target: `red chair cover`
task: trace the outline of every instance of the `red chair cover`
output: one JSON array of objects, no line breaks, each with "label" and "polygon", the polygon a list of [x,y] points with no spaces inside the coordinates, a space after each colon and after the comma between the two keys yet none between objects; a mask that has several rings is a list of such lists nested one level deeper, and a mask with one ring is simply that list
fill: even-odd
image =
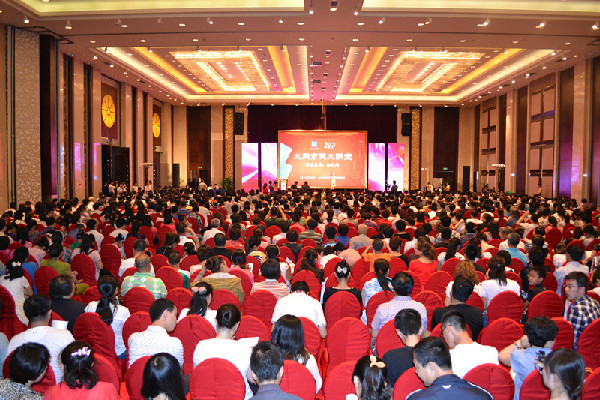
[{"label": "red chair cover", "polygon": [[154,268],[155,272],[156,272],[165,266],[168,266],[168,258],[161,254],[157,254],[151,257],[151,262]]},{"label": "red chair cover", "polygon": [[199,364],[193,371],[190,378],[190,394],[193,400],[242,400],[245,396],[245,381],[238,369],[233,364],[226,360],[217,358],[210,358]]},{"label": "red chair cover", "polygon": [[396,273],[400,272],[404,272],[408,270],[407,266],[403,260],[397,257],[392,257],[390,263],[390,267],[388,271],[388,276],[389,278],[393,278]]},{"label": "red chair cover", "polygon": [[529,304],[527,313],[528,319],[537,316],[559,317],[563,315],[564,303],[560,297],[555,291],[546,290],[541,293],[537,294]]},{"label": "red chair cover", "polygon": [[107,382],[113,384],[118,393],[120,390],[120,384],[119,379],[113,365],[107,358],[95,352],[94,357],[94,369],[98,376],[98,380],[103,382]]},{"label": "red chair cover", "polygon": [[545,235],[545,240],[548,245],[549,250],[550,249],[554,249],[555,247],[563,238],[562,232],[557,228],[551,228]]},{"label": "red chair cover", "polygon": [[363,322],[355,318],[344,318],[340,320],[329,330],[327,338],[327,347],[329,355],[329,362],[328,371],[330,371],[337,365],[346,361],[355,361],[369,352],[371,340],[371,334]]},{"label": "red chair cover", "polygon": [[330,297],[327,301],[325,305],[324,315],[328,326],[334,326],[337,321],[343,318],[347,317],[360,318],[362,309],[358,300],[354,295],[347,291],[339,291]]},{"label": "red chair cover", "polygon": [[99,301],[102,297],[97,287],[98,286],[91,286],[83,293],[82,298],[83,301],[86,305],[93,301]]},{"label": "red chair cover", "polygon": [[555,317],[551,319],[557,324],[558,328],[558,332],[553,349],[563,348],[570,349],[573,347],[575,337],[573,327],[568,321],[561,317]]},{"label": "red chair cover", "polygon": [[406,371],[399,377],[394,386],[393,400],[403,400],[411,393],[417,390],[424,389],[425,387],[423,383],[420,379],[416,374],[415,366]]},{"label": "red chair cover", "polygon": [[134,275],[137,271],[138,270],[134,267],[129,267],[131,268],[126,269],[122,276],[121,276],[119,280],[120,282],[121,287],[125,278],[128,276]]},{"label": "red chair cover", "polygon": [[34,283],[37,289],[37,293],[42,295],[49,296],[49,284],[51,280],[55,277],[59,275],[57,271],[53,268],[49,266],[41,266],[35,271],[34,276]]},{"label": "red chair cover", "polygon": [[76,340],[82,340],[91,345],[95,353],[105,357],[112,365],[116,374],[119,374],[118,360],[115,351],[115,337],[114,332],[111,326],[103,322],[98,313],[86,312],[79,316],[75,322],[73,330],[73,335]]},{"label": "red chair cover", "polygon": [[[295,257],[293,252],[289,247],[281,245],[277,245],[279,246],[279,257],[282,258],[287,261],[289,259],[294,265],[296,261],[296,257]],[[281,239],[279,242],[283,241],[281,240],[286,240],[286,244],[287,243],[287,239]]]},{"label": "red chair cover", "polygon": [[495,247],[498,248],[501,242],[500,239],[492,239],[488,241],[487,244]]},{"label": "red chair cover", "polygon": [[600,319],[596,319],[584,329],[579,338],[577,344],[577,351],[581,354],[585,361],[587,368],[595,369],[600,366],[600,351],[597,350],[600,348]]},{"label": "red chair cover", "polygon": [[291,360],[284,360],[284,369],[282,379],[280,383],[281,389],[285,392],[299,397],[304,400],[314,400],[316,391],[316,382],[310,371],[303,365]]},{"label": "red chair cover", "polygon": [[270,341],[270,330],[262,321],[257,318],[253,316],[247,315],[243,315],[239,326],[237,330],[235,335],[236,339],[258,337],[260,341]]},{"label": "red chair cover", "polygon": [[124,242],[124,251],[127,258],[132,258],[133,256],[133,243],[138,239],[134,236],[132,236],[127,238]]},{"label": "red chair cover", "polygon": [[376,274],[373,272],[366,272],[362,277],[357,288],[362,291],[363,288],[366,283],[374,278],[376,278]]},{"label": "red chair cover", "polygon": [[581,249],[585,251],[585,247],[582,241],[578,239],[576,239],[569,242],[568,247],[571,246],[577,246],[581,248]]},{"label": "red chair cover", "polygon": [[495,364],[482,364],[470,370],[464,377],[464,379],[481,387],[489,392],[492,396],[494,400],[511,400],[514,396],[514,382],[510,374],[507,369]]},{"label": "red chair cover", "polygon": [[77,279],[82,281],[91,287],[97,284],[95,276],[96,271],[96,267],[94,262],[88,255],[84,254],[78,254],[71,260],[71,267],[72,271],[77,272]]},{"label": "red chair cover", "polygon": [[328,276],[336,271],[335,270],[335,269],[338,263],[342,261],[343,259],[339,257],[332,257],[326,264],[324,270],[324,276]]},{"label": "red chair cover", "polygon": [[183,245],[177,245],[173,250],[179,254],[182,259],[184,256],[184,250]]},{"label": "red chair cover", "polygon": [[367,323],[367,327],[371,327],[372,321],[378,306],[382,304],[391,300],[394,298],[394,291],[382,291],[377,293],[370,298],[366,308]]},{"label": "red chair cover", "polygon": [[13,336],[23,332],[27,329],[25,325],[21,323],[16,313],[15,304],[14,300],[10,292],[4,287],[0,285],[0,299],[3,304],[0,322],[0,331],[6,335],[8,340],[12,339]]},{"label": "red chair cover", "polygon": [[489,258],[485,257],[476,261],[475,264],[476,264],[485,270],[487,270],[487,266],[489,261]]},{"label": "red chair cover", "polygon": [[100,255],[103,265],[103,269],[108,270],[114,277],[118,277],[118,274],[121,263],[121,254],[118,248],[114,245],[106,242],[106,239],[104,239],[101,246],[100,251]]},{"label": "red chair cover", "polygon": [[148,356],[144,356],[134,362],[127,370],[125,377],[125,381],[130,400],[146,400],[141,394],[143,372],[147,361],[152,357]]},{"label": "red chair cover", "polygon": [[508,271],[506,274],[507,278],[513,280],[518,283],[520,289],[522,290],[523,289],[522,285],[523,287],[522,281],[519,274],[516,274],[518,273]]},{"label": "red chair cover", "polygon": [[200,262],[197,256],[195,255],[190,255],[183,258],[183,259],[180,264],[180,269],[187,271],[190,271],[191,266],[200,264]]},{"label": "red chair cover", "polygon": [[529,374],[525,379],[522,384],[520,391],[520,399],[525,400],[548,400],[550,397],[550,393],[543,383],[543,379],[540,373],[536,369]]},{"label": "red chair cover", "polygon": [[459,263],[460,259],[453,257],[444,262],[442,265],[441,270],[442,271],[446,272],[452,276],[454,275],[454,272],[458,263]]},{"label": "red chair cover", "polygon": [[127,292],[123,298],[123,305],[129,309],[130,313],[134,313],[139,311],[143,311],[148,312],[151,305],[154,301],[154,297],[150,291],[143,287],[134,287],[127,291]]},{"label": "red chair cover", "polygon": [[184,364],[183,368],[184,374],[188,374],[192,372],[193,366],[193,353],[199,341],[216,337],[216,333],[212,325],[203,317],[199,315],[192,314],[187,316],[177,323],[175,330],[173,332],[173,336],[179,339],[184,347]]},{"label": "red chair cover", "polygon": [[491,322],[504,317],[510,318],[518,322],[521,320],[523,311],[523,303],[521,298],[515,293],[511,291],[503,291],[495,296],[489,304],[487,309],[488,317],[488,321]]},{"label": "red chair cover", "polygon": [[481,344],[495,347],[499,351],[500,351],[523,336],[523,326],[511,319],[507,318],[500,318],[488,324],[488,325],[485,329],[481,331],[477,341]]},{"label": "red chair cover", "polygon": [[290,287],[294,283],[300,281],[304,281],[308,284],[310,291],[309,295],[315,299],[319,300],[321,291],[321,282],[317,278],[313,272],[306,270],[302,270],[295,274],[291,282],[290,283]]},{"label": "red chair cover", "polygon": [[161,225],[157,230],[157,233],[159,241],[159,245],[163,246],[167,233],[173,232],[173,231],[170,226],[165,225]]},{"label": "red chair cover", "polygon": [[413,289],[410,295],[412,297],[413,297],[422,291],[423,286],[421,280],[417,274],[411,271],[406,271],[406,273],[410,274],[412,277],[414,282]]},{"label": "red chair cover", "polygon": [[355,388],[352,379],[352,375],[356,361],[347,361],[339,364],[328,373],[327,378],[324,382],[323,391],[324,398],[328,400],[346,400],[346,394],[355,394]]},{"label": "red chair cover", "polygon": [[178,287],[170,290],[167,295],[166,298],[173,302],[177,306],[178,316],[184,308],[189,308],[193,295],[191,291],[182,287]]},{"label": "red chair cover", "polygon": [[210,305],[211,309],[218,310],[219,307],[224,304],[233,304],[241,310],[241,305],[238,298],[230,291],[225,289],[218,289],[213,291],[212,299]]},{"label": "red chair cover", "polygon": [[583,385],[582,400],[595,400],[600,398],[600,369],[596,369],[590,376],[588,376]]},{"label": "red chair cover", "polygon": [[386,352],[392,349],[400,348],[405,346],[401,340],[398,335],[394,324],[394,320],[390,320],[381,328],[377,336],[376,341],[376,347],[377,353],[382,359]]},{"label": "red chair cover", "polygon": [[475,292],[474,291],[468,299],[467,298],[466,304],[478,307],[483,313],[484,309],[484,304],[482,298]]},{"label": "red chair cover", "polygon": [[156,271],[155,276],[163,281],[168,292],[169,291],[176,288],[183,288],[184,283],[183,278],[179,272],[175,268],[168,266],[166,266]]},{"label": "red chair cover", "polygon": [[324,348],[324,341],[320,334],[318,328],[312,321],[305,317],[299,317],[303,326],[304,333],[305,339],[305,346],[310,353],[314,356],[316,360],[320,360],[320,354]]},{"label": "red chair cover", "polygon": [[426,307],[427,311],[427,315],[428,325],[427,330],[430,331],[431,329],[431,322],[434,310],[440,307],[444,307],[444,303],[438,294],[431,291],[423,291],[412,298],[416,301],[422,303]]},{"label": "red chair cover", "polygon": [[139,231],[140,234],[146,237],[150,247],[154,247],[154,236],[155,238],[154,232],[153,232],[151,227],[146,226],[142,226]]},{"label": "red chair cover", "polygon": [[281,233],[281,228],[275,225],[272,225],[267,228],[265,232],[265,235],[272,239],[275,236]]},{"label": "red chair cover", "polygon": [[516,258],[512,258],[510,263],[509,268],[513,269],[516,274],[519,274],[521,270],[525,267],[523,263],[520,259]]},{"label": "red chair cover", "polygon": [[550,290],[556,292],[558,285],[556,278],[553,273],[548,273],[545,278],[543,282],[544,287],[548,290]]},{"label": "red chair cover", "polygon": [[587,292],[587,296],[595,300],[600,303],[600,295],[593,291],[592,290],[588,290]]},{"label": "red chair cover", "polygon": [[52,311],[51,316],[50,324],[51,323],[54,321],[64,321],[64,320],[59,314],[54,311]]},{"label": "red chair cover", "polygon": [[424,291],[431,291],[435,293],[442,299],[444,299],[446,295],[446,288],[453,279],[451,275],[444,271],[436,271],[425,283]]},{"label": "red chair cover", "polygon": [[[310,247],[315,248],[317,244],[316,243],[313,239],[308,238],[301,240],[301,244],[306,247]],[[301,259],[299,255],[298,259]]]},{"label": "red chair cover", "polygon": [[151,320],[148,311],[137,311],[139,312],[132,313],[128,319],[124,323],[122,331],[122,335],[125,346],[128,348],[128,339],[133,333],[145,331],[150,324],[151,324]]},{"label": "red chair cover", "polygon": [[252,287],[253,286],[249,276],[248,275],[244,270],[237,268],[230,268],[229,272],[230,274],[240,278],[241,282],[242,289],[244,292],[244,300],[246,300],[250,294]]},{"label": "red chair cover", "polygon": [[277,302],[277,298],[272,293],[265,290],[260,290],[251,294],[245,299],[242,311],[244,315],[250,315],[255,317],[262,321],[268,328],[271,324],[271,320],[275,306]]},{"label": "red chair cover", "polygon": [[352,269],[352,275],[354,278],[355,282],[361,282],[362,278],[369,270],[369,264],[364,261],[365,260],[361,258],[355,263]]}]

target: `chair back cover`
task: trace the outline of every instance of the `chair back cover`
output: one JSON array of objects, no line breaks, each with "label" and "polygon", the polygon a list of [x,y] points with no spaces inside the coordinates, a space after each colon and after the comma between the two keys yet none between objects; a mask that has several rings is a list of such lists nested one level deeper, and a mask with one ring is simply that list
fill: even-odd
[{"label": "chair back cover", "polygon": [[384,291],[382,290],[374,295],[370,298],[366,308],[367,323],[367,327],[371,328],[372,321],[375,315],[377,308],[380,305],[393,299],[394,297],[394,292],[390,290],[391,291]]},{"label": "chair back cover", "polygon": [[193,400],[244,400],[246,390],[244,379],[238,369],[230,362],[226,360],[217,358],[210,358],[199,364],[193,371],[190,378],[190,394]]},{"label": "chair back cover", "polygon": [[98,286],[91,286],[83,293],[82,298],[83,301],[86,305],[93,301],[99,301],[102,297],[97,287]]},{"label": "chair back cover", "polygon": [[329,330],[327,341],[327,348],[329,356],[329,362],[328,371],[330,371],[337,365],[346,361],[355,361],[369,352],[371,340],[371,335],[369,331],[362,321],[356,318],[347,317],[340,320]]},{"label": "chair back cover", "polygon": [[337,321],[345,317],[360,318],[362,309],[358,300],[354,295],[347,291],[339,291],[328,299],[325,305],[324,315],[328,326],[334,326]]},{"label": "chair back cover", "polygon": [[253,286],[249,276],[248,275],[244,270],[237,268],[231,268],[229,271],[230,274],[240,278],[241,282],[242,289],[244,293],[244,300],[246,300],[250,294],[252,287]]},{"label": "chair back cover", "polygon": [[600,351],[598,350],[600,347],[600,319],[596,319],[583,330],[577,343],[577,351],[581,354],[585,361],[587,368],[591,368],[593,370],[600,366]]},{"label": "chair back cover", "polygon": [[352,375],[356,361],[347,361],[339,364],[327,374],[327,378],[324,382],[323,389],[324,398],[328,400],[346,400],[346,395],[351,394],[355,394],[355,388],[352,379]]},{"label": "chair back cover", "polygon": [[177,308],[178,316],[184,308],[189,308],[193,295],[191,291],[182,287],[178,287],[170,290],[167,295],[166,298],[174,303]]},{"label": "chair back cover", "polygon": [[144,356],[135,361],[127,370],[125,377],[125,381],[130,400],[145,400],[141,393],[143,374],[144,369],[147,362],[151,357],[149,356]]},{"label": "chair back cover", "polygon": [[179,272],[174,268],[169,266],[165,266],[156,272],[155,276],[163,281],[167,291],[171,291],[172,289],[179,288],[183,288],[184,284],[183,278]]},{"label": "chair back cover", "polygon": [[2,301],[3,305],[1,312],[0,325],[0,331],[6,334],[8,340],[12,339],[12,337],[20,333],[24,332],[27,328],[19,319],[16,313],[15,302],[10,292],[4,287],[0,285],[0,300]]},{"label": "chair back cover", "polygon": [[493,364],[482,364],[470,370],[464,377],[465,380],[477,385],[486,390],[491,394],[494,400],[512,400],[514,396],[514,382],[508,370],[499,365]]},{"label": "chair back cover", "polygon": [[312,271],[302,270],[295,274],[291,282],[290,283],[290,287],[294,283],[298,281],[305,281],[309,287],[310,292],[309,295],[315,299],[319,300],[321,291],[321,283]]},{"label": "chair back cover", "polygon": [[550,318],[563,316],[564,303],[560,297],[555,291],[545,290],[535,296],[528,306],[527,318],[529,319],[536,316],[547,316]]},{"label": "chair back cover", "polygon": [[455,258],[457,257],[453,257],[443,262],[445,263],[442,264],[441,271],[442,271],[446,272],[452,276],[453,276],[457,265],[460,260],[461,259]]},{"label": "chair back cover", "polygon": [[484,308],[484,304],[482,299],[480,295],[475,292],[474,291],[468,299],[467,298],[466,304],[474,306],[479,308],[483,314]]},{"label": "chair back cover", "polygon": [[115,335],[112,327],[104,322],[96,312],[85,312],[79,316],[75,322],[73,329],[73,335],[75,339],[85,341],[90,344],[96,354],[103,356],[110,362],[114,369],[115,373],[119,375],[118,359],[115,350]]},{"label": "chair back cover", "polygon": [[574,342],[575,337],[573,328],[571,324],[567,320],[562,317],[555,317],[551,319],[557,324],[558,328],[558,332],[553,349],[554,350],[560,348],[572,349]]},{"label": "chair back cover", "polygon": [[404,344],[397,334],[396,329],[394,324],[394,320],[390,320],[381,328],[377,336],[376,341],[376,347],[377,353],[382,359],[386,352],[393,349],[400,348],[405,346]]},{"label": "chair back cover", "polygon": [[427,311],[427,317],[428,325],[427,330],[430,331],[431,329],[431,323],[433,312],[436,308],[444,307],[444,303],[442,299],[439,295],[431,291],[426,290],[420,293],[413,297],[414,300],[423,304]]},{"label": "chair back cover", "polygon": [[520,391],[520,399],[525,400],[548,400],[550,397],[550,393],[543,383],[543,379],[540,373],[536,369],[529,374],[524,380],[521,386]]},{"label": "chair back cover", "polygon": [[180,269],[187,271],[190,271],[190,267],[194,265],[198,265],[201,263],[196,255],[190,255],[185,257],[184,257],[180,264]]},{"label": "chair back cover", "polygon": [[270,341],[270,330],[262,321],[255,317],[250,315],[242,315],[240,323],[235,335],[236,339],[258,337],[260,341]]},{"label": "chair back cover", "polygon": [[600,398],[600,369],[596,369],[592,374],[588,376],[583,385],[582,400],[595,400]]},{"label": "chair back cover", "polygon": [[499,318],[491,323],[483,330],[481,332],[478,338],[478,343],[494,347],[499,351],[500,351],[523,336],[523,328],[521,324],[509,318]]},{"label": "chair back cover", "polygon": [[212,310],[218,310],[219,307],[224,304],[233,304],[238,307],[238,309],[242,310],[241,304],[238,298],[230,291],[226,289],[217,289],[213,291],[211,303],[210,305]]},{"label": "chair back cover", "polygon": [[77,272],[77,279],[80,280],[87,284],[91,287],[96,286],[97,282],[95,276],[96,271],[96,267],[94,262],[88,255],[79,253],[74,257],[71,262],[71,267],[72,271]]},{"label": "chair back cover", "polygon": [[127,292],[123,298],[123,305],[128,308],[131,314],[139,311],[143,311],[148,312],[151,305],[154,301],[154,297],[150,291],[143,287],[134,287],[127,291]]},{"label": "chair back cover", "polygon": [[416,374],[415,366],[404,372],[398,379],[394,386],[393,400],[403,400],[411,393],[417,390],[424,389],[425,387],[423,383],[420,379]]},{"label": "chair back cover", "polygon": [[161,268],[168,265],[168,258],[161,254],[157,254],[151,257],[151,259],[152,267],[153,265],[155,272],[159,271]]},{"label": "chair back cover", "polygon": [[285,392],[299,397],[304,400],[314,400],[316,391],[316,382],[310,371],[303,365],[297,362],[290,360],[285,360],[283,368],[284,368],[283,376],[280,385],[281,389]]},{"label": "chair back cover", "polygon": [[55,277],[59,275],[57,271],[53,268],[49,266],[41,266],[35,271],[34,276],[34,282],[37,289],[37,294],[45,295],[49,297],[49,284],[51,280]]},{"label": "chair back cover", "polygon": [[304,333],[305,337],[305,346],[310,353],[314,356],[316,360],[320,360],[320,355],[324,348],[324,341],[320,334],[317,326],[309,319],[305,317],[299,317],[303,326]]},{"label": "chair back cover", "polygon": [[107,382],[113,384],[118,393],[120,390],[120,385],[119,378],[112,364],[107,358],[95,352],[94,357],[94,369],[98,376],[98,380],[103,382]]},{"label": "chair back cover", "polygon": [[128,348],[128,339],[133,333],[145,331],[151,323],[151,320],[148,311],[137,311],[139,312],[132,313],[128,319],[124,323],[122,331],[122,335],[125,346]]},{"label": "chair back cover", "polygon": [[503,291],[495,296],[490,302],[487,309],[488,321],[491,322],[504,317],[512,319],[518,322],[521,320],[523,312],[523,302],[519,295],[511,291]]},{"label": "chair back cover", "polygon": [[253,293],[252,293],[245,299],[242,310],[244,315],[251,315],[259,319],[267,326],[271,326],[271,320],[277,300],[277,298],[271,292],[264,290],[259,290]]},{"label": "chair back cover", "polygon": [[107,239],[104,239],[101,246],[100,250],[100,254],[101,260],[103,264],[103,269],[108,270],[114,277],[118,277],[118,274],[121,263],[121,254],[118,248],[114,245],[110,243],[105,243]]},{"label": "chair back cover", "polygon": [[212,325],[203,317],[199,315],[192,314],[187,316],[178,322],[172,335],[180,340],[184,349],[184,362],[183,373],[188,374],[192,372],[193,366],[193,353],[199,341],[216,337],[216,333]]}]

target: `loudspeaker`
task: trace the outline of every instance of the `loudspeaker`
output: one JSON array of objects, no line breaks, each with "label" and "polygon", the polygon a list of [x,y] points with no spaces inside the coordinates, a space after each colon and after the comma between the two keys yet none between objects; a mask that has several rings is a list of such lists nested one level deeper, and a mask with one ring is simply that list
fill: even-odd
[{"label": "loudspeaker", "polygon": [[244,115],[245,114],[236,112],[235,114],[234,112],[234,134],[237,135],[243,135],[244,133]]},{"label": "loudspeaker", "polygon": [[412,114],[410,113],[402,113],[401,116],[401,125],[402,123],[401,131],[401,135],[404,136],[411,136],[412,132]]},{"label": "loudspeaker", "polygon": [[470,191],[470,166],[463,166],[462,185],[462,192],[466,192]]},{"label": "loudspeaker", "polygon": [[176,165],[175,162],[172,166],[172,187],[180,187],[180,164],[177,163]]}]

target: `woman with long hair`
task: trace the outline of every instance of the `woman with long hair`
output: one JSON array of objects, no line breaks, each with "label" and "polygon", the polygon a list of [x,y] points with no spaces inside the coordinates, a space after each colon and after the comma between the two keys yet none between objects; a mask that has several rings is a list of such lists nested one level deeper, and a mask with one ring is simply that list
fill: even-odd
[{"label": "woman with long hair", "polygon": [[451,238],[449,242],[448,246],[445,251],[439,254],[437,258],[438,262],[438,267],[441,269],[445,261],[446,261],[452,258],[458,258],[459,260],[463,260],[466,258],[458,252],[461,248],[461,243],[459,238]]},{"label": "woman with long hair", "polygon": [[427,279],[438,270],[437,257],[436,250],[427,238],[420,237],[415,248],[415,254],[418,258],[411,261],[408,267],[408,270],[415,273],[420,279],[423,284],[427,281]]},{"label": "woman with long hair", "polygon": [[93,301],[88,304],[85,309],[86,312],[94,312],[98,314],[103,321],[113,329],[115,336],[115,352],[120,359],[125,359],[127,355],[126,349],[122,335],[123,325],[130,315],[130,311],[125,307],[119,304],[118,297],[120,288],[118,280],[111,275],[105,275],[100,278],[97,283],[97,288],[102,298],[98,301]]},{"label": "woman with long hair", "polygon": [[[384,259],[377,259],[374,263],[374,270],[376,277],[366,282],[363,287],[362,292],[362,298],[365,309],[368,303],[368,302],[372,296],[381,291],[388,291],[392,297],[393,295],[393,289],[391,285],[391,280],[387,276],[390,265],[388,261]],[[362,322],[366,322],[366,320]]]},{"label": "woman with long hair", "polygon": [[487,279],[481,283],[481,296],[486,309],[493,298],[498,294],[503,291],[509,290],[512,291],[518,295],[520,295],[520,285],[515,281],[507,278],[505,270],[505,259],[499,256],[493,256],[488,263]]},{"label": "woman with long hair", "polygon": [[316,391],[318,392],[322,385],[322,379],[315,359],[311,353],[305,348],[305,339],[303,326],[301,321],[298,317],[287,314],[279,318],[274,325],[271,335],[271,342],[279,346],[285,359],[295,361],[307,367],[315,379],[316,383]]},{"label": "woman with long hair", "polygon": [[44,400],[80,399],[120,400],[120,397],[115,386],[111,383],[99,381],[97,374],[94,369],[94,352],[90,345],[83,341],[74,341],[65,347],[61,354],[61,361],[64,368],[64,381],[48,389],[45,394]]},{"label": "woman with long hair", "polygon": [[582,391],[586,373],[586,366],[582,356],[573,350],[567,349],[557,349],[548,355],[543,363],[539,360],[537,361],[538,369],[541,369],[544,385],[550,389],[550,400],[577,400],[581,399]]},{"label": "woman with long hair", "polygon": [[216,330],[216,310],[210,310],[210,304],[212,300],[213,288],[208,282],[199,282],[192,286],[191,289],[193,296],[190,302],[190,307],[181,310],[178,320],[180,320],[189,315],[200,315],[209,321]]},{"label": "woman with long hair", "polygon": [[474,286],[473,291],[480,295],[481,295],[481,287],[474,263],[469,260],[463,260],[458,263],[454,272],[454,281],[449,282],[446,288],[445,295],[446,293],[445,302],[447,307],[450,303],[450,295],[452,291],[453,282],[460,277],[464,278],[472,282]]},{"label": "woman with long hair", "polygon": [[23,307],[25,300],[33,294],[33,292],[27,279],[26,279],[24,270],[21,263],[13,259],[8,262],[5,274],[0,279],[0,285],[7,289],[14,299],[16,313],[19,319],[23,324],[27,325],[29,322],[24,312]]},{"label": "woman with long hair", "polygon": [[331,296],[338,292],[342,291],[346,291],[354,295],[357,299],[362,308],[362,298],[360,290],[349,286],[348,281],[351,277],[351,268],[345,260],[341,260],[336,266],[334,273],[334,275],[337,280],[338,284],[333,287],[327,287],[324,292],[323,297],[322,303],[324,308],[327,301]]},{"label": "woman with long hair", "polygon": [[91,258],[94,263],[96,268],[95,275],[95,279],[99,278],[100,271],[103,267],[103,264],[100,255],[98,251],[94,249],[95,237],[91,234],[83,234],[80,246],[73,251],[73,257],[79,254],[84,254]]},{"label": "woman with long hair", "polygon": [[318,268],[318,261],[319,255],[315,249],[309,248],[304,254],[304,256],[300,262],[296,267],[295,272],[296,273],[302,270],[307,270],[313,272],[318,279],[322,282],[324,277],[323,276],[323,270]]},{"label": "woman with long hair", "polygon": [[356,364],[352,374],[352,378],[355,388],[355,392],[359,400],[388,400],[392,398],[392,388],[388,385],[386,377],[387,375],[387,368],[384,362],[376,356],[368,355],[359,359]]},{"label": "woman with long hair", "polygon": [[170,354],[166,353],[158,353],[150,358],[146,363],[143,374],[141,393],[145,399],[156,400],[185,400],[182,376],[182,370],[176,358]]}]

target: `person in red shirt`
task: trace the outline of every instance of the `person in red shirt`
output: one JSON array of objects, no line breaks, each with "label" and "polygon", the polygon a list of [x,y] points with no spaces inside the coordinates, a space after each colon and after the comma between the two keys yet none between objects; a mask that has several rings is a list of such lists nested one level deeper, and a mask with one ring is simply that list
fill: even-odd
[{"label": "person in red shirt", "polygon": [[437,271],[436,252],[434,247],[425,237],[421,237],[418,241],[415,250],[415,254],[419,257],[409,263],[409,271],[414,272],[420,279],[422,284],[424,285],[428,278]]}]

